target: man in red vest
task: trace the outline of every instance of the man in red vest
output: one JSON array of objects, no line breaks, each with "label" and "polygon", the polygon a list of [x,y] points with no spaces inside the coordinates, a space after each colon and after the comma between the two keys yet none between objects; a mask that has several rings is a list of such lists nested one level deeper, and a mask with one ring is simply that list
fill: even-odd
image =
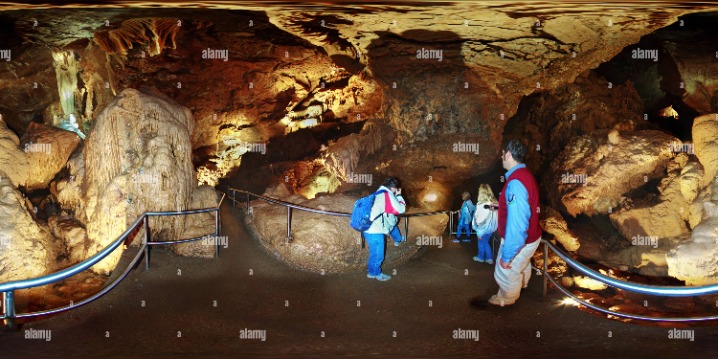
[{"label": "man in red vest", "polygon": [[494,275],[500,291],[489,299],[489,303],[502,306],[514,304],[519,297],[521,289],[527,287],[531,274],[530,260],[540,243],[542,231],[538,223],[539,211],[539,193],[536,180],[523,163],[527,150],[525,145],[517,140],[510,140],[502,146],[502,166],[507,170],[506,177],[506,182],[498,198],[498,232],[502,239]]}]

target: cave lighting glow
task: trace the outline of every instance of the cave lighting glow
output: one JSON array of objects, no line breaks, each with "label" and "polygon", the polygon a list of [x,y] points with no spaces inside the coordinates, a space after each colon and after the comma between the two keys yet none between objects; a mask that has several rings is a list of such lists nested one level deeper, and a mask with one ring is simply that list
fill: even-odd
[{"label": "cave lighting glow", "polygon": [[[300,129],[309,128],[314,127],[318,125],[318,120],[315,118],[309,118],[299,121],[291,121],[287,125],[287,132],[293,132]],[[289,119],[288,117],[284,117],[281,122],[284,123],[285,119]]]},{"label": "cave lighting glow", "polygon": [[426,202],[436,202],[438,198],[437,194],[432,192],[428,192],[430,193],[426,193],[423,197],[423,201]]},{"label": "cave lighting glow", "polygon": [[581,304],[572,298],[568,297],[566,297],[558,304],[561,305],[569,305],[577,307]]}]

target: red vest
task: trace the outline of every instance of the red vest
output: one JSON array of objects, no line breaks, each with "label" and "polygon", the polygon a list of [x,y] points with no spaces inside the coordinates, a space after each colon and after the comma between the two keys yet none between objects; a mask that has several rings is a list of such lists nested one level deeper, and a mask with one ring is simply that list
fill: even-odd
[{"label": "red vest", "polygon": [[508,183],[512,180],[516,179],[525,187],[528,193],[528,200],[531,211],[531,215],[529,219],[529,225],[527,233],[526,244],[532,243],[541,237],[542,231],[538,223],[539,217],[538,213],[539,203],[539,196],[538,187],[535,179],[528,169],[524,168],[520,168],[515,170],[507,180],[499,196],[498,223],[498,231],[502,238],[505,238],[505,232],[507,220],[507,206],[506,191]]}]

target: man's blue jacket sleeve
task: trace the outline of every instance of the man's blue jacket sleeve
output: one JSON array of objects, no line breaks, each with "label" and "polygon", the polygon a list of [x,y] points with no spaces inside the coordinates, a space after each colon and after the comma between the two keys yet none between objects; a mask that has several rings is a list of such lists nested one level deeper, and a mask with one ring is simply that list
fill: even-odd
[{"label": "man's blue jacket sleeve", "polygon": [[520,181],[516,180],[511,180],[507,185],[506,193],[507,213],[507,219],[503,249],[501,254],[503,261],[508,263],[514,258],[526,241],[531,211],[528,200],[528,192]]}]

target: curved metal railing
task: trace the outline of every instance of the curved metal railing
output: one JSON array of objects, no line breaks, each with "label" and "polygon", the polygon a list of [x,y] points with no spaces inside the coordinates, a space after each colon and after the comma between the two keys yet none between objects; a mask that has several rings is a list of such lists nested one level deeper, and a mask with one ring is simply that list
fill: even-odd
[{"label": "curved metal railing", "polygon": [[[536,268],[544,276],[543,295],[547,296],[548,282],[552,283],[558,290],[579,304],[605,314],[632,319],[651,321],[678,322],[718,320],[718,315],[710,316],[680,318],[668,317],[651,317],[616,311],[600,307],[582,300],[560,285],[557,280],[551,277],[548,272],[548,252],[552,251],[573,268],[593,279],[614,287],[628,291],[643,294],[660,296],[683,297],[718,293],[718,284],[698,287],[674,286],[663,286],[640,284],[621,280],[604,275],[575,260],[548,240],[542,240],[544,247],[544,263],[543,268]],[[321,210],[294,204],[277,199],[230,187],[228,189],[231,194],[230,198],[235,206],[238,202],[236,194],[241,193],[246,195],[246,208],[249,213],[251,196],[268,202],[288,207],[287,239],[291,241],[291,208],[320,214],[349,217],[351,213]],[[410,213],[399,216],[405,218],[405,233],[408,238],[408,218],[412,217],[442,214],[453,214],[449,210],[421,213]]]},{"label": "curved metal railing", "polygon": [[[176,244],[199,240],[207,236],[174,241],[152,242],[150,238],[149,217],[186,215],[215,212],[215,228],[214,237],[218,236],[221,230],[220,217],[220,207],[226,195],[222,194],[217,207],[182,211],[145,212],[122,234],[114,241],[94,255],[87,259],[70,267],[48,275],[34,278],[0,283],[0,292],[2,292],[2,319],[7,327],[15,328],[15,319],[34,317],[58,313],[79,307],[92,302],[115,288],[129,273],[137,264],[143,255],[145,258],[146,271],[149,269],[149,249],[151,245],[157,245]],[[122,243],[129,244],[133,232],[139,227],[142,222],[145,230],[144,240],[137,254],[120,276],[110,283],[105,285],[101,291],[76,303],[71,301],[69,305],[42,311],[22,313],[17,315],[14,300],[14,291],[24,289],[46,285],[66,279],[88,269],[115,251]],[[215,240],[215,257],[218,257],[218,244]]]},{"label": "curved metal railing", "polygon": [[[229,186],[228,191],[231,193],[230,198],[235,206],[238,202],[236,194],[241,193],[246,195],[246,213],[251,211],[250,205],[251,197],[255,197],[264,201],[275,204],[287,207],[287,236],[286,243],[290,243],[292,238],[291,235],[291,227],[292,209],[296,209],[319,214],[344,217],[350,217],[352,213],[322,210],[314,208],[299,205],[273,198],[261,195],[244,190],[236,189]],[[419,217],[450,213],[452,211],[446,210],[415,213],[405,213],[397,216],[404,219],[404,228],[405,238],[408,238],[409,222],[409,217]],[[361,245],[363,249],[365,246],[365,242],[362,233],[362,240]]]},{"label": "curved metal railing", "polygon": [[548,272],[548,258],[549,250],[553,252],[571,267],[593,279],[611,286],[617,288],[636,293],[659,296],[686,297],[718,293],[718,284],[703,286],[664,286],[641,284],[617,279],[597,272],[572,258],[548,240],[541,240],[544,245],[543,254],[544,261],[542,270],[543,280],[543,295],[546,296],[549,281],[561,292],[579,304],[605,314],[631,319],[660,322],[677,322],[706,321],[718,319],[718,315],[694,317],[652,317],[615,311],[598,306],[579,298],[561,285]]}]

